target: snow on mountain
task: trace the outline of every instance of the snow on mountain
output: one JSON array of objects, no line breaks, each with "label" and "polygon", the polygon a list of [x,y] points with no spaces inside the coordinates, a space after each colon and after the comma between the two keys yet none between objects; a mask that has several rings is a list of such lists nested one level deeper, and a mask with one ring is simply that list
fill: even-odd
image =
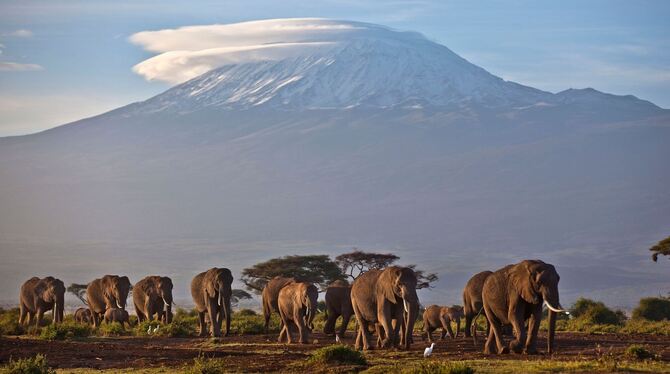
[{"label": "snow on mountain", "polygon": [[[223,65],[180,85],[148,101],[146,110],[162,110],[170,108],[185,111],[212,106],[224,108],[244,108],[263,105],[282,108],[348,108],[360,105],[384,108],[401,105],[427,105],[442,106],[462,102],[476,102],[492,107],[507,105],[528,105],[551,98],[551,94],[503,80],[470,63],[447,48],[431,41],[419,34],[395,31],[381,26],[359,23],[337,21],[342,30],[354,30],[348,33],[310,35],[307,42],[276,43],[268,45],[227,47],[219,64]],[[289,20],[262,21],[277,26],[297,28],[306,20]],[[333,21],[310,19],[311,26],[333,27]],[[245,58],[252,51],[263,56]]]}]

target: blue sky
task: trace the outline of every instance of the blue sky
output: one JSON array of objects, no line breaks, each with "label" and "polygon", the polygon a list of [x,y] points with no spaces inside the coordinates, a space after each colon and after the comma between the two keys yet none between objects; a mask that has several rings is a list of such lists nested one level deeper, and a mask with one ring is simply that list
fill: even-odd
[{"label": "blue sky", "polygon": [[632,94],[670,109],[670,2],[666,1],[452,1],[212,1],[190,2],[164,1],[0,1],[0,136],[31,133],[106,111],[131,102],[145,99],[166,89],[167,83],[148,82],[131,70],[132,66],[153,55],[128,41],[128,37],[136,32],[184,26],[236,22],[260,19],[294,17],[320,17],[377,23],[403,30],[417,31],[442,44],[474,63],[503,78],[553,92],[565,89],[590,87],[617,94]]}]

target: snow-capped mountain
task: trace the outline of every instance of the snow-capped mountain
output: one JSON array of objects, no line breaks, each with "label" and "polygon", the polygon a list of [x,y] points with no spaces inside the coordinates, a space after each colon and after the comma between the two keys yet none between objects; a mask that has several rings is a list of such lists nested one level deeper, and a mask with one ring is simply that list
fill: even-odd
[{"label": "snow-capped mountain", "polygon": [[670,281],[666,270],[648,261],[646,247],[666,235],[670,222],[670,174],[666,173],[670,152],[670,112],[632,96],[617,96],[590,89],[570,89],[554,94],[500,79],[421,35],[363,23],[312,19],[289,19],[194,27],[138,33],[131,40],[158,54],[135,66],[135,71],[150,79],[174,81],[177,85],[153,98],[37,134],[0,139],[0,256],[0,273],[13,283],[5,289],[15,291],[27,272],[62,274],[66,282],[85,282],[104,273],[124,273],[136,279],[149,273],[171,274],[176,284],[187,284],[193,273],[215,264],[238,271],[263,259],[295,253],[339,253],[353,247],[397,252],[404,261],[438,273],[443,283],[421,297],[423,303],[457,304],[464,281],[475,272],[499,267],[523,258],[542,258],[558,266],[565,305],[577,296],[597,297],[627,307],[644,294],[654,294]]}]

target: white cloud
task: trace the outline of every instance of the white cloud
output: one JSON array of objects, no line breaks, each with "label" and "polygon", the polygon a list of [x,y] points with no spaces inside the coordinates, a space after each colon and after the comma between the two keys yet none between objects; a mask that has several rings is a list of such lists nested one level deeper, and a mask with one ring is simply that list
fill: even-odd
[{"label": "white cloud", "polygon": [[280,19],[245,22],[235,24],[192,26],[164,30],[139,32],[130,37],[131,42],[141,46],[145,49],[159,54],[134,66],[132,70],[149,80],[158,80],[174,83],[179,83],[195,77],[217,67],[244,62],[282,59],[319,48],[329,48],[343,40],[362,35],[383,35],[390,30],[384,27],[365,23],[311,18],[301,19]]},{"label": "white cloud", "polygon": [[31,30],[25,29],[20,29],[16,30],[5,35],[9,36],[25,38],[28,38],[33,36],[33,32]]},{"label": "white cloud", "polygon": [[41,65],[29,63],[20,63],[4,61],[0,61],[0,71],[34,71],[45,70]]}]

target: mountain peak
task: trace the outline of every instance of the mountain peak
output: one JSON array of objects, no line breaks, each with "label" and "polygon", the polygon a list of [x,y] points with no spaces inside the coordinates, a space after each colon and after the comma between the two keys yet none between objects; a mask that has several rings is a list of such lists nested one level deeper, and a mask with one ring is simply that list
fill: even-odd
[{"label": "mountain peak", "polygon": [[418,33],[396,31],[382,26],[352,22],[311,19],[262,21],[262,26],[272,25],[276,28],[305,31],[301,34],[292,31],[285,42],[278,42],[276,35],[267,40],[269,44],[236,47],[223,52],[222,65],[175,87],[146,102],[152,111],[175,110],[182,112],[196,111],[205,108],[241,109],[263,106],[286,109],[345,108],[368,106],[381,108],[399,106],[444,106],[466,102],[474,102],[491,107],[506,105],[529,105],[542,100],[550,94],[528,87],[505,81],[470,63],[442,45],[430,41]]}]

